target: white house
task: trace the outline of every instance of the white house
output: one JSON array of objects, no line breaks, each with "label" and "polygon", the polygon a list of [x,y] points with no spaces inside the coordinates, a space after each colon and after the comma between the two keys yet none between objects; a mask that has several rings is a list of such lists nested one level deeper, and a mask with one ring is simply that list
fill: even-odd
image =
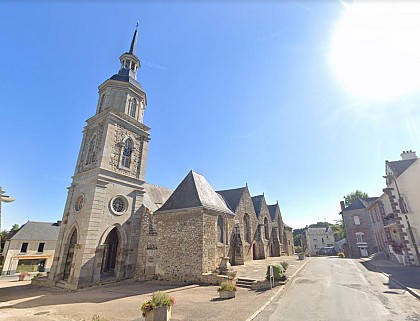
[{"label": "white house", "polygon": [[302,234],[302,241],[303,249],[307,254],[308,256],[312,256],[316,255],[319,250],[323,247],[334,247],[335,243],[334,237],[334,233],[330,227],[324,227],[320,228],[306,228]]},{"label": "white house", "polygon": [[[405,151],[401,154],[402,160],[394,161],[386,161],[386,180],[387,186],[383,191],[388,197],[392,212],[387,215],[388,220],[395,224],[391,230],[401,237],[401,243],[393,242],[390,247],[391,253],[398,249],[401,253],[403,258],[403,264],[408,265],[420,265],[420,206],[420,200],[419,196],[420,190],[420,162],[415,153],[411,151]],[[390,225],[388,223],[383,225]]]},{"label": "white house", "polygon": [[45,222],[41,222],[27,221],[11,239],[6,241],[2,254],[4,258],[1,275],[13,275],[22,272],[49,272],[53,259],[59,231],[60,221],[55,223]]}]

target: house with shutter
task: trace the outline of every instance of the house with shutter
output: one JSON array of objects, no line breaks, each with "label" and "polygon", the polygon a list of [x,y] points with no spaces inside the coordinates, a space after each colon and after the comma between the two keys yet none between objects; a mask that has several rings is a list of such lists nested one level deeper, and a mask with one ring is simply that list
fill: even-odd
[{"label": "house with shutter", "polygon": [[419,185],[420,175],[420,162],[416,155],[416,152],[409,150],[401,153],[401,160],[385,162],[385,175],[387,187],[382,190],[387,196],[390,208],[385,214],[384,223],[391,259],[397,258],[400,263],[409,266],[416,266],[420,265],[420,200],[419,196],[420,189]]}]

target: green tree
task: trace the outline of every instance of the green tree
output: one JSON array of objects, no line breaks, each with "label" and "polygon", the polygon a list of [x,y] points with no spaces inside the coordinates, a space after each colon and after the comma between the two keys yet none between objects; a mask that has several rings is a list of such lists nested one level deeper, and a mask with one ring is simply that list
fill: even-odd
[{"label": "green tree", "polygon": [[309,227],[312,228],[319,228],[326,227],[324,228],[331,226],[332,224],[328,222],[318,222],[315,224],[310,224]]},{"label": "green tree", "polygon": [[301,235],[304,229],[305,228],[299,228],[297,229],[293,229],[293,241],[295,246],[300,246],[301,244]]},{"label": "green tree", "polygon": [[342,219],[340,219],[335,221],[335,224],[332,224],[331,227],[334,232],[334,236],[336,240],[340,240],[346,237],[345,232],[344,224]]},{"label": "green tree", "polygon": [[0,248],[3,249],[5,241],[8,240],[16,234],[19,229],[20,228],[18,224],[14,224],[10,230],[9,231],[5,230],[4,230],[0,232],[1,240]]},{"label": "green tree", "polygon": [[364,198],[368,197],[368,194],[362,191],[358,190],[355,190],[357,191],[351,193],[344,196],[345,204],[346,207],[350,205],[352,203],[358,198]]}]

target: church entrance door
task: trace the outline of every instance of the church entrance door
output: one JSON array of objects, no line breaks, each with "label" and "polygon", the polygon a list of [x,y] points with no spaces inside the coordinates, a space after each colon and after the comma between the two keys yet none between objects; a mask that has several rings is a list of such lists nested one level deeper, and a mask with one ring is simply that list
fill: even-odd
[{"label": "church entrance door", "polygon": [[74,230],[70,239],[67,252],[65,263],[63,276],[63,280],[68,280],[69,276],[70,276],[71,268],[75,251],[77,240],[77,234],[76,230]]},{"label": "church entrance door", "polygon": [[103,272],[109,276],[114,275],[117,259],[117,255],[119,242],[118,233],[116,228],[114,228],[108,235],[105,242],[106,246],[103,265]]}]

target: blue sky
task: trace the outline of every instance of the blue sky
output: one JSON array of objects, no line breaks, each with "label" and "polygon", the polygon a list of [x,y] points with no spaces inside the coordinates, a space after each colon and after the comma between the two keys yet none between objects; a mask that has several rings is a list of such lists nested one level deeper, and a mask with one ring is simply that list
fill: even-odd
[{"label": "blue sky", "polygon": [[[138,55],[142,64],[137,78],[147,93],[148,103],[144,123],[152,128],[146,176],[147,181],[174,189],[190,169],[202,173],[216,190],[240,187],[247,183],[253,196],[264,192],[268,203],[279,202],[285,222],[295,228],[326,219],[332,221],[339,218],[339,202],[344,195],[357,189],[379,196],[384,186],[384,160],[397,160],[403,150],[418,149],[420,116],[418,105],[420,94],[418,87],[403,95],[389,99],[375,99],[354,94],[340,81],[331,62],[332,44],[338,23],[348,9],[343,1],[231,2],[143,2],[48,2],[35,3],[30,2],[1,2],[0,7],[0,122],[2,137],[0,164],[0,185],[17,201],[3,205],[2,228],[8,228],[15,223],[22,224],[28,220],[51,221],[61,219],[67,192],[75,167],[85,121],[94,114],[98,98],[97,87],[119,70],[119,55],[128,50],[135,25],[139,21]],[[392,78],[384,65],[382,78]],[[358,66],[357,61],[349,61],[349,66]]]}]

